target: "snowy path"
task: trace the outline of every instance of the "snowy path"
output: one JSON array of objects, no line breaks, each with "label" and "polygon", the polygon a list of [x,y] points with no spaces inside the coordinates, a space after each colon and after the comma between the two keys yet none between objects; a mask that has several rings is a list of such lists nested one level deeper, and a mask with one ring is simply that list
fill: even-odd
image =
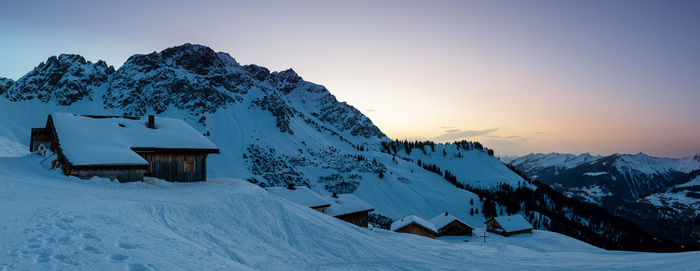
[{"label": "snowy path", "polygon": [[359,228],[306,208],[282,201],[263,190],[244,181],[229,179],[217,179],[207,183],[175,184],[157,182],[153,185],[143,183],[117,184],[98,179],[86,181],[62,176],[57,172],[46,171],[30,158],[0,157],[0,270],[46,269],[84,270],[261,270],[543,270],[575,269],[580,270],[699,270],[700,253],[659,254],[605,251],[558,234],[542,231],[510,238],[491,236],[484,245],[477,236],[469,238],[470,242],[448,239],[433,240],[417,236]]}]

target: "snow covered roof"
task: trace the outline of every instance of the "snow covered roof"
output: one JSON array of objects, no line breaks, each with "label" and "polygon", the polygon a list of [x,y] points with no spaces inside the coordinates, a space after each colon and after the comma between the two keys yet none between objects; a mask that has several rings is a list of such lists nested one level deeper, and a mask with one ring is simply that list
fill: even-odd
[{"label": "snow covered roof", "polygon": [[390,229],[393,231],[400,229],[412,223],[415,223],[419,225],[436,233],[438,232],[434,225],[430,222],[417,216],[413,215],[410,215],[403,218],[392,223]]},{"label": "snow covered roof", "polygon": [[319,195],[306,187],[297,187],[293,190],[289,189],[285,187],[270,187],[266,190],[278,196],[297,204],[308,207],[312,208],[317,207],[328,206],[332,203],[327,199]]},{"label": "snow covered roof", "polygon": [[504,231],[509,232],[519,231],[521,230],[532,229],[533,227],[525,218],[518,214],[514,215],[508,216],[502,216],[493,218],[501,227]]},{"label": "snow covered roof", "polygon": [[98,165],[148,165],[148,162],[135,152],[131,148],[184,149],[200,149],[218,153],[217,147],[199,132],[180,119],[155,117],[155,129],[147,128],[145,119],[138,119],[115,117],[98,118],[68,113],[54,113],[50,115],[54,125],[59,145],[63,154],[73,166]]},{"label": "snow covered roof", "polygon": [[338,194],[336,198],[330,196],[331,205],[326,211],[326,213],[332,216],[336,216],[353,213],[364,211],[373,210],[373,207],[364,201],[351,194]]},{"label": "snow covered roof", "polygon": [[446,212],[440,214],[429,221],[438,229],[440,229],[451,223],[456,220],[457,221],[461,222],[463,224],[468,226],[473,229],[474,228],[459,219],[451,215],[450,215]]}]

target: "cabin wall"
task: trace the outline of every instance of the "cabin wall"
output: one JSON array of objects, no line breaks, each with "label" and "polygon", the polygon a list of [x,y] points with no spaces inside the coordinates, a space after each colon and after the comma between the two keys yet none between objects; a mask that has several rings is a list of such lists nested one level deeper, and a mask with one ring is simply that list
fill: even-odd
[{"label": "cabin wall", "polygon": [[68,174],[74,176],[84,179],[88,179],[95,176],[117,180],[120,182],[128,182],[143,181],[143,177],[146,170],[142,169],[109,169],[91,168],[86,169],[68,169]]},{"label": "cabin wall", "polygon": [[[170,153],[148,152],[136,152],[149,162],[149,170],[144,174],[147,176],[158,178],[173,182],[185,182],[206,181],[206,158],[207,154],[189,153]],[[194,170],[191,172],[185,172],[185,161],[195,161]]]},{"label": "cabin wall", "polygon": [[347,214],[336,216],[336,218],[340,219],[349,223],[354,224],[361,227],[368,227],[368,211],[362,211],[364,212],[359,212]]},{"label": "cabin wall", "polygon": [[470,236],[472,235],[472,229],[465,225],[457,221],[453,221],[445,226],[443,228],[439,229],[439,233],[438,236],[461,236],[465,235]]},{"label": "cabin wall", "polygon": [[39,146],[43,144],[44,145],[48,148],[51,149],[54,139],[53,141],[53,136],[45,129],[32,129],[32,131],[30,141],[30,151],[32,152],[36,151],[39,147]]},{"label": "cabin wall", "polygon": [[527,230],[523,230],[511,232],[503,232],[498,234],[500,234],[506,236],[510,236],[520,234],[528,233],[532,233],[532,229],[525,229]]},{"label": "cabin wall", "polygon": [[426,237],[435,239],[436,236],[435,233],[415,223],[412,223],[402,228],[396,230],[396,232],[410,233],[413,234],[424,236]]}]

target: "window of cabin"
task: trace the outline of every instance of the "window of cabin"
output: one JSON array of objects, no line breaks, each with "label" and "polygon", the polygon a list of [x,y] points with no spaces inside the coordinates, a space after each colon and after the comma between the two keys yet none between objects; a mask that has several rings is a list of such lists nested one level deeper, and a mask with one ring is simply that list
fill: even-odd
[{"label": "window of cabin", "polygon": [[195,162],[193,161],[184,161],[184,171],[187,172],[193,172],[195,167]]}]

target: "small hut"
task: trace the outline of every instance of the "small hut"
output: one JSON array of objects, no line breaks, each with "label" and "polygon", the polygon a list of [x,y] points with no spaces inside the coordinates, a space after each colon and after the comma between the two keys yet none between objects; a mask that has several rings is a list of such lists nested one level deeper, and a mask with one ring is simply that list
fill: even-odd
[{"label": "small hut", "polygon": [[295,187],[291,185],[287,187],[270,187],[266,190],[280,197],[289,201],[315,210],[322,213],[326,213],[327,208],[331,206],[331,201],[319,195],[306,187]]},{"label": "small hut", "polygon": [[453,216],[448,214],[448,212],[444,212],[429,221],[437,228],[438,232],[437,236],[460,236],[462,235],[471,236],[474,228],[470,226],[464,222],[457,218]]},{"label": "small hut", "polygon": [[485,222],[487,231],[499,234],[505,236],[510,236],[523,233],[532,233],[533,227],[525,218],[518,214],[516,215],[495,217]]},{"label": "small hut", "polygon": [[390,228],[392,231],[419,235],[434,239],[438,233],[438,232],[434,225],[430,222],[417,216],[413,215],[410,215],[403,218],[392,223]]},{"label": "small hut", "polygon": [[173,181],[191,182],[196,181],[206,181],[206,159],[208,154],[219,153],[219,149],[199,132],[181,120],[168,118],[156,118],[151,115],[147,120],[135,117],[103,116],[86,116],[69,113],[53,113],[48,115],[45,128],[35,128],[31,130],[30,151],[34,152],[44,146],[52,151],[57,156],[54,165],[63,169],[65,174],[84,178],[96,176],[119,180],[121,182],[142,181],[144,176],[148,176]]},{"label": "small hut", "polygon": [[369,212],[374,211],[373,207],[364,201],[351,194],[340,194],[330,197],[331,205],[326,211],[327,214],[355,225],[362,227],[368,227],[369,218],[368,217]]}]

